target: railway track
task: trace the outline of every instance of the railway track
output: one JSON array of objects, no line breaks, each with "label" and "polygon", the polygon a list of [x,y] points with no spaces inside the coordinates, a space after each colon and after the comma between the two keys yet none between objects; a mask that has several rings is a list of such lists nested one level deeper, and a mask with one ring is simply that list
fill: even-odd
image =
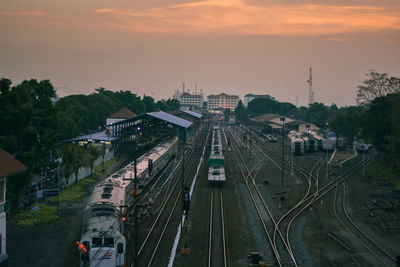
[{"label": "railway track", "polygon": [[[310,172],[294,164],[293,168],[300,174],[307,179],[308,184],[308,188],[306,193],[302,199],[281,217],[277,223],[276,229],[282,229],[282,233],[286,228],[286,243],[288,244],[289,250],[292,254],[292,246],[290,242],[291,238],[290,237],[291,227],[296,218],[302,214],[306,209],[337,187],[337,185],[345,182],[351,174],[360,169],[363,163],[360,161],[344,170],[343,173],[332,179],[323,186],[320,186],[318,176],[323,163],[320,159],[321,163],[314,176],[313,174],[313,170],[318,165],[318,161]],[[382,247],[378,247],[375,241],[369,238],[369,242],[375,244],[368,247],[374,247],[381,252],[372,252],[372,248],[370,251],[376,256],[379,257],[384,264],[393,263],[395,262],[395,258],[391,255]],[[269,160],[274,161],[276,166],[280,166],[275,162],[279,160],[283,161],[279,154],[273,151],[270,146],[263,146],[258,150],[265,155]],[[291,162],[283,160],[284,166],[289,167]],[[367,162],[375,155],[371,154],[367,158]],[[360,239],[358,240],[364,245],[368,242]],[[351,220],[346,213],[344,208],[344,213],[350,222]],[[294,258],[293,265],[298,266]],[[282,238],[281,231],[276,230]],[[274,242],[276,239],[277,233],[274,236]],[[353,228],[358,228],[358,227],[353,224]],[[380,254],[384,254],[383,256],[377,256]]]},{"label": "railway track", "polygon": [[240,152],[241,142],[238,136],[230,129],[229,133],[236,147],[234,153],[237,164],[239,166],[242,177],[260,222],[263,230],[267,237],[272,254],[275,258],[275,260],[279,266],[282,266],[290,263],[293,256],[283,238],[282,237],[282,242],[273,242],[273,235],[274,231],[281,232],[277,229],[277,225],[273,215],[270,209],[266,203],[258,187],[255,179],[258,173],[261,169],[264,163],[263,158],[259,158],[253,167],[250,169],[246,160]]},{"label": "railway track", "polygon": [[373,255],[385,266],[395,266],[396,262],[396,258],[392,255],[384,248],[376,242],[364,231],[357,225],[354,222],[349,216],[346,209],[346,185],[344,180],[341,184],[336,184],[333,204],[333,208],[336,218],[345,229],[352,234],[352,236],[358,240],[362,246],[363,246]]},{"label": "railway track", "polygon": [[208,267],[227,267],[227,251],[225,235],[224,207],[223,204],[223,192],[222,188],[211,187],[210,196],[210,209],[209,232],[208,257]]},{"label": "railway track", "polygon": [[[161,198],[154,201],[153,209],[158,211],[155,214],[146,220],[152,220],[152,222],[147,222],[148,225],[145,236],[139,240],[138,244],[137,253],[138,257],[137,261],[140,265],[149,267],[155,265],[156,256],[163,242],[170,242],[170,240],[165,240],[168,231],[176,227],[168,227],[173,223],[177,222],[181,218],[182,212],[181,205],[177,205],[182,203],[182,184],[190,184],[195,170],[196,164],[202,151],[192,146],[185,151],[185,156],[188,160],[185,162],[184,179],[182,179],[182,158],[180,158],[178,163],[175,166],[169,177],[165,179],[164,184],[160,187],[165,189],[157,195]],[[204,146],[204,137],[199,130],[193,143],[200,146]],[[161,260],[158,258],[157,263]],[[148,194],[144,196],[148,197]]]}]

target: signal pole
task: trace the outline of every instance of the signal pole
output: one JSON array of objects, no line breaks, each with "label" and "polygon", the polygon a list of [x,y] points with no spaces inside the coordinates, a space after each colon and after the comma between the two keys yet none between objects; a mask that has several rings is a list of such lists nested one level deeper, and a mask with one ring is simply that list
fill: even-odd
[{"label": "signal pole", "polygon": [[285,117],[280,117],[280,121],[282,121],[282,161],[281,166],[282,164],[281,168],[282,172],[281,173],[281,181],[282,183],[281,185],[283,188],[284,184],[284,150],[285,134],[284,127],[285,121]]}]

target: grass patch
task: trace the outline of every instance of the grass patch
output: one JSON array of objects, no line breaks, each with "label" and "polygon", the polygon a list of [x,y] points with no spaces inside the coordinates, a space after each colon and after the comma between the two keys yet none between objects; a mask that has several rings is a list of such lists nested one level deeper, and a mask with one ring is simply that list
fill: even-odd
[{"label": "grass patch", "polygon": [[50,223],[58,220],[59,218],[57,215],[57,207],[53,206],[47,206],[43,204],[39,204],[40,209],[39,209],[35,211],[24,211],[16,215],[16,221],[17,219],[16,225],[20,227],[31,227],[38,224],[46,223]]},{"label": "grass patch", "polygon": [[[90,186],[96,183],[99,177],[102,173],[103,167],[101,163],[100,165],[95,168],[92,175],[80,180],[80,181],[61,191],[60,198],[60,202],[65,203],[73,203],[81,200],[86,194],[85,189]],[[116,162],[114,159],[107,161],[104,165],[104,169],[106,169]],[[54,203],[58,203],[58,196],[54,196],[47,198],[47,201]]]},{"label": "grass patch", "polygon": [[371,176],[377,178],[386,180],[392,182],[396,188],[400,190],[400,188],[399,171],[390,166],[387,166],[387,162],[382,159],[377,159],[367,164],[366,169],[367,173]]},{"label": "grass patch", "polygon": [[335,155],[334,160],[336,160],[340,162],[346,160],[346,159],[351,157],[355,155],[353,148],[349,149],[343,150],[336,150],[336,151]]}]

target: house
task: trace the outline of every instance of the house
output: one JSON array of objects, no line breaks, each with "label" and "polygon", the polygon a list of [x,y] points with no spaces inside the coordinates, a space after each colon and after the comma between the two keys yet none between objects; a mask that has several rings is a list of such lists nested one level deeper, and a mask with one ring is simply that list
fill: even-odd
[{"label": "house", "polygon": [[17,160],[10,154],[0,148],[0,266],[7,266],[8,257],[6,249],[6,214],[5,210],[6,196],[6,181],[8,177],[18,174],[27,170],[28,168],[22,163]]},{"label": "house", "polygon": [[109,116],[106,121],[106,125],[109,125],[123,120],[128,119],[135,117],[136,117],[136,114],[132,112],[132,111],[125,107],[121,109]]}]

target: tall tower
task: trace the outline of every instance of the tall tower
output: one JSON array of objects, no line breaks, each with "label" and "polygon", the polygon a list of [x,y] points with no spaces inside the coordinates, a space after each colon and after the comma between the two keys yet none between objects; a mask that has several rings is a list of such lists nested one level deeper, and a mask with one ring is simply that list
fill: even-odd
[{"label": "tall tower", "polygon": [[314,93],[312,89],[312,66],[310,66],[309,71],[309,80],[306,82],[310,85],[309,86],[308,103],[309,105],[313,103],[314,103]]}]

